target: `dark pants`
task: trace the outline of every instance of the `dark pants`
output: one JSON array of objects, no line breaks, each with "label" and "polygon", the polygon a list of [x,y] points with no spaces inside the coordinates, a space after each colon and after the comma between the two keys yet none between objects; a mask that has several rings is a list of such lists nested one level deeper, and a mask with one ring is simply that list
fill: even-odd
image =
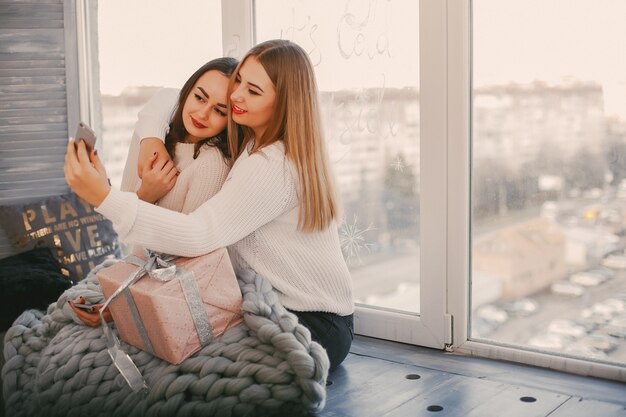
[{"label": "dark pants", "polygon": [[334,370],[344,360],[348,353],[353,339],[354,332],[353,319],[353,315],[341,316],[333,313],[319,312],[304,312],[290,311],[298,316],[299,322],[310,330],[312,339],[320,343],[327,353],[330,360],[330,371]]}]

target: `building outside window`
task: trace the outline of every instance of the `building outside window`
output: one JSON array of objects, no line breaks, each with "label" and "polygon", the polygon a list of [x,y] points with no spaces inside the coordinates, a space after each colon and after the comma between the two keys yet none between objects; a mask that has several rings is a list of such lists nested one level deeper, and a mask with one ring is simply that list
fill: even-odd
[{"label": "building outside window", "polygon": [[[624,238],[626,230],[626,179],[623,169],[626,143],[626,57],[616,51],[626,49],[626,32],[616,16],[626,15],[626,4],[620,1],[506,1],[481,0],[473,2],[473,15],[472,224],[472,296],[471,337],[602,361],[626,363],[626,242]],[[483,292],[486,287],[498,288],[486,297]]]}]

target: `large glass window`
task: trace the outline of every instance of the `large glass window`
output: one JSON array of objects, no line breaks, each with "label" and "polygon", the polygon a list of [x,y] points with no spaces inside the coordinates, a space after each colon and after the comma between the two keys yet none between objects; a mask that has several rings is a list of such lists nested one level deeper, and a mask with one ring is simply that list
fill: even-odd
[{"label": "large glass window", "polygon": [[474,0],[473,5],[472,220],[472,291],[471,338],[609,362],[626,362],[626,71],[626,26],[622,23],[626,12],[626,2],[619,0],[506,0]]},{"label": "large glass window", "polygon": [[419,165],[420,161],[419,38],[419,3],[413,0],[373,1],[359,2],[328,0],[314,2],[299,0],[261,1],[255,1],[256,41],[278,38],[294,40],[308,52],[314,65],[320,92],[326,138],[341,192],[345,214],[340,232],[344,253],[353,277],[356,301],[363,304],[413,312],[419,312]]},{"label": "large glass window", "polygon": [[221,0],[191,0],[174,4],[167,0],[139,0],[130,2],[121,0],[98,1],[98,38],[103,150],[106,168],[113,185],[119,187],[134,126],[138,112],[159,88],[166,87],[180,88],[193,72],[207,61],[222,55]]},{"label": "large glass window", "polygon": [[[485,354],[484,342],[623,365],[626,361],[626,57],[626,30],[620,19],[626,11],[622,0],[481,0],[447,3],[409,0],[365,1],[245,0],[235,1],[199,0],[173,6],[165,0],[127,3],[109,0],[99,3],[98,31],[105,158],[114,183],[118,185],[137,112],[159,86],[179,87],[202,62],[225,53],[242,55],[252,43],[274,38],[292,39],[305,48],[313,61],[321,94],[324,128],[345,208],[341,231],[343,249],[353,277],[357,301],[368,308],[357,308],[357,332],[436,347],[451,344],[462,351],[524,361],[543,356],[489,347]],[[471,233],[470,342],[466,343],[464,326],[468,229]],[[420,278],[420,192],[423,197],[424,273]],[[467,227],[466,176],[471,164],[471,227]],[[570,359],[550,357],[559,369],[570,369]],[[469,160],[465,130],[470,116],[472,144]],[[465,87],[471,83],[471,113]],[[420,53],[424,89],[419,85]],[[223,52],[222,37],[233,41]],[[605,365],[598,365],[596,375],[604,375]],[[469,77],[470,37],[472,70]],[[418,314],[396,314],[385,309]]]}]

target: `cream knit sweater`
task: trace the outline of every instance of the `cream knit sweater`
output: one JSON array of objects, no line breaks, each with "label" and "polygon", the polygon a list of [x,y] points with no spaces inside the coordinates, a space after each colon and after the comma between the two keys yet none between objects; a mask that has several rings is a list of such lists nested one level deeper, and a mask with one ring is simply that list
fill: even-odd
[{"label": "cream knit sweater", "polygon": [[[199,256],[221,247],[228,247],[235,271],[251,268],[271,282],[284,306],[297,311],[323,311],[346,315],[354,311],[351,278],[342,254],[336,222],[324,231],[308,233],[297,230],[299,204],[296,179],[293,164],[286,158],[283,144],[278,142],[251,155],[246,151],[237,159],[222,188],[216,195],[189,214],[174,212],[139,200],[135,194],[112,189],[97,211],[109,218],[123,241],[158,251],[183,256]],[[164,137],[175,100],[165,94],[159,94],[142,110],[136,129],[139,138]]]},{"label": "cream knit sweater", "polygon": [[[206,145],[201,148],[197,158],[193,159],[195,144],[191,143],[178,143],[175,148],[174,164],[180,172],[174,187],[155,204],[168,209],[184,213],[192,212],[214,195],[221,189],[229,171],[228,166],[220,150],[214,146]],[[121,190],[135,192],[140,188],[142,182],[137,173],[137,169],[140,146],[140,141],[135,131],[132,138],[121,184]]]}]

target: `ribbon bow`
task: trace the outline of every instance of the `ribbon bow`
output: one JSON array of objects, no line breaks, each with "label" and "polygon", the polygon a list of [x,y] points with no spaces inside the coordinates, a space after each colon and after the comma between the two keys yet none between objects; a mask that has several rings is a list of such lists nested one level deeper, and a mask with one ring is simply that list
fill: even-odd
[{"label": "ribbon bow", "polygon": [[166,282],[175,278],[177,266],[170,262],[177,258],[176,256],[165,254],[163,254],[146,249],[145,253],[148,259],[138,272],[139,274],[143,270],[143,274],[147,273],[150,277],[159,281]]}]

